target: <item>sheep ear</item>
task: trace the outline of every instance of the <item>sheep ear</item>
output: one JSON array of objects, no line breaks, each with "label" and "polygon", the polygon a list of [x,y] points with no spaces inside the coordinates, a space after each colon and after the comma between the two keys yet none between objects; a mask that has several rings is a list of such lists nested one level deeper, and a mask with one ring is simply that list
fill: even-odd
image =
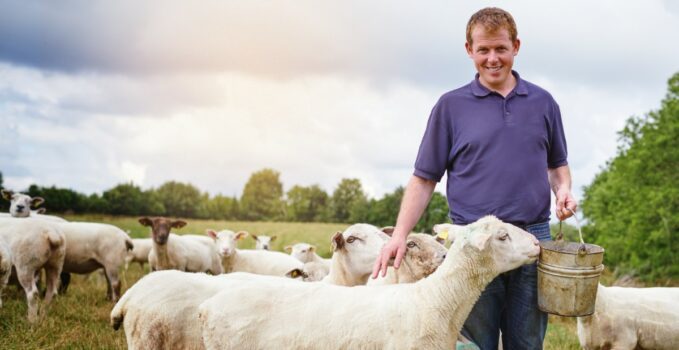
[{"label": "sheep ear", "polygon": [[239,231],[235,236],[235,240],[240,240],[246,237],[249,233],[246,231]]},{"label": "sheep ear", "polygon": [[297,268],[294,269],[286,273],[286,276],[293,279],[299,277],[303,275],[303,271],[301,269]]},{"label": "sheep ear", "polygon": [[171,222],[171,227],[176,228],[181,228],[187,225],[187,223],[185,221],[181,220],[176,220]]},{"label": "sheep ear", "polygon": [[45,208],[40,208],[36,210],[36,213],[39,214],[43,214],[47,211],[46,210]]},{"label": "sheep ear", "polygon": [[253,239],[257,241],[258,239],[258,237],[254,234],[250,234],[250,235]]},{"label": "sheep ear", "polygon": [[312,245],[310,245],[309,250],[309,251],[314,252],[316,251],[316,246]]},{"label": "sheep ear", "polygon": [[332,238],[331,244],[332,242],[333,251],[337,251],[343,248],[345,242],[343,237],[342,232],[338,231]]},{"label": "sheep ear", "polygon": [[143,218],[139,218],[138,221],[141,225],[146,226],[152,226],[152,220],[148,217],[141,217]]},{"label": "sheep ear", "polygon": [[271,242],[275,240],[276,240],[277,236],[275,235],[273,236],[271,236],[270,240]]},{"label": "sheep ear", "polygon": [[31,200],[31,206],[35,208],[44,203],[45,200],[41,197],[33,197]]},{"label": "sheep ear", "polygon": [[445,242],[447,240],[451,242],[454,242],[456,238],[461,236],[467,229],[466,226],[457,225],[445,223],[441,224],[434,225],[433,230],[437,238],[441,239]]},{"label": "sheep ear", "polygon": [[395,229],[395,227],[393,226],[385,226],[387,227],[382,227],[380,230],[384,233],[391,237]]},{"label": "sheep ear", "polygon": [[484,250],[490,245],[491,239],[494,235],[491,233],[487,233],[483,232],[485,233],[478,233],[473,235],[471,239],[471,244],[480,250]]},{"label": "sheep ear", "polygon": [[217,232],[211,229],[207,229],[206,231],[206,235],[213,239],[217,240]]},{"label": "sheep ear", "polygon": [[288,245],[284,247],[284,251],[288,252],[288,253],[292,251],[292,246],[290,245]]},{"label": "sheep ear", "polygon": [[9,201],[11,201],[12,195],[13,197],[13,192],[8,190],[1,190],[2,196],[5,199]]}]

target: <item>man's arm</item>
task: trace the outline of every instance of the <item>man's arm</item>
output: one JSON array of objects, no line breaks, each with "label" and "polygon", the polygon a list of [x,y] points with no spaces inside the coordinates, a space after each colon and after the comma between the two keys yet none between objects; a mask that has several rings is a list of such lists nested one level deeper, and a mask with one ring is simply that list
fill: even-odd
[{"label": "man's arm", "polygon": [[571,190],[571,174],[568,165],[564,165],[556,168],[548,168],[548,177],[550,186],[556,197],[556,214],[559,220],[563,221],[572,215],[571,211],[567,210],[566,208],[570,209],[574,212],[577,208],[577,202],[572,195]]},{"label": "man's arm", "polygon": [[376,278],[381,270],[382,277],[386,275],[387,266],[390,259],[395,256],[394,267],[398,268],[403,257],[406,251],[406,237],[416,224],[424,211],[436,186],[436,182],[413,175],[410,180],[406,188],[401,204],[395,228],[391,238],[387,244],[383,247],[379,256],[374,265],[372,278]]}]

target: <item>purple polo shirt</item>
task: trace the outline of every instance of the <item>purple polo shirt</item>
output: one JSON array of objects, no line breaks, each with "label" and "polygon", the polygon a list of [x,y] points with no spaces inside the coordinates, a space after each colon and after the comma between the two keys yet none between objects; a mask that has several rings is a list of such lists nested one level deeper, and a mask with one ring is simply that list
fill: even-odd
[{"label": "purple polo shirt", "polygon": [[504,221],[520,226],[549,220],[551,195],[547,169],[567,165],[567,148],[558,104],[547,91],[520,78],[517,72],[513,72],[518,85],[505,97],[482,86],[477,76],[471,83],[443,95],[433,108],[419,150],[413,175],[438,182],[447,170],[447,197],[450,210],[449,215],[455,224],[468,224],[485,215],[492,214]]}]

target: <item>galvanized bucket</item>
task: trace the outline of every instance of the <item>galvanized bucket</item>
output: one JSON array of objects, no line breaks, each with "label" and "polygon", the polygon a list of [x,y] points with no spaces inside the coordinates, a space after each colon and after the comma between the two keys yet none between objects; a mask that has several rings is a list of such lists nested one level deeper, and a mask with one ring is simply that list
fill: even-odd
[{"label": "galvanized bucket", "polygon": [[578,228],[581,243],[564,241],[560,223],[559,232],[554,240],[541,242],[541,250],[538,263],[538,305],[540,310],[553,314],[570,317],[591,315],[594,311],[595,302],[599,279],[604,267],[602,263],[604,250],[602,247],[584,242],[579,221],[573,212]]}]

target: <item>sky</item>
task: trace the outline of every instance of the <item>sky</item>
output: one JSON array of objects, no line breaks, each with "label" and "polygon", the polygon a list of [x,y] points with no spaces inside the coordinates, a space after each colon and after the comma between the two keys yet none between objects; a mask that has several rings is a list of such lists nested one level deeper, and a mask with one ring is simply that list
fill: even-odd
[{"label": "sky", "polygon": [[[548,90],[560,105],[567,140],[574,195],[581,200],[583,189],[616,153],[617,134],[630,116],[641,116],[660,107],[669,77],[679,71],[679,2],[658,0],[541,2],[533,1],[290,1],[69,1],[53,2],[0,0],[0,145],[0,167],[6,188],[23,191],[31,184],[71,188],[84,194],[99,193],[130,180],[146,190],[171,180],[188,182],[213,195],[239,196],[251,173],[268,167],[280,172],[285,191],[293,186],[317,184],[331,193],[342,178],[359,178],[370,197],[376,198],[407,184],[431,108],[442,94],[474,79],[475,69],[464,49],[466,23],[472,14],[484,6],[499,6],[513,14],[522,46],[513,66],[524,78]],[[436,189],[445,192],[445,179]]]}]

